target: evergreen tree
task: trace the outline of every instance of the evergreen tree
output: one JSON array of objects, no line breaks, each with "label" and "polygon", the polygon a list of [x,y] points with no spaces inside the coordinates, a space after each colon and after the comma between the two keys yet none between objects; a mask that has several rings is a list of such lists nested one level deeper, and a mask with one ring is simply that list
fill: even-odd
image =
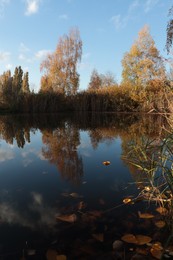
[{"label": "evergreen tree", "polygon": [[22,85],[22,92],[25,93],[30,93],[29,84],[29,73],[27,72],[25,73],[24,73]]}]

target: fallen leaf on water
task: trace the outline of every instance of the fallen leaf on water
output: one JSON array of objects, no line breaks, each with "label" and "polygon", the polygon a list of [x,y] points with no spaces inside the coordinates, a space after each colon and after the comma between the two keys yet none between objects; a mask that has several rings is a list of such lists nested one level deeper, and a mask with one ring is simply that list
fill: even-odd
[{"label": "fallen leaf on water", "polygon": [[99,241],[102,242],[104,241],[104,237],[103,233],[98,233],[96,234],[92,234],[93,238],[94,238]]},{"label": "fallen leaf on water", "polygon": [[57,255],[56,258],[56,260],[66,260],[68,258],[64,255]]},{"label": "fallen leaf on water", "polygon": [[166,208],[162,207],[159,207],[155,210],[158,212],[162,215],[167,215],[168,214],[168,210]]},{"label": "fallen leaf on water", "polygon": [[127,234],[122,237],[121,238],[124,242],[131,243],[139,245],[143,245],[149,243],[152,239],[151,237],[143,235],[135,235],[131,234]]},{"label": "fallen leaf on water", "polygon": [[136,237],[132,234],[127,234],[123,236],[122,235],[121,240],[123,240],[123,241],[128,243],[132,243],[136,244],[137,242],[137,241]]},{"label": "fallen leaf on water", "polygon": [[110,161],[105,161],[104,160],[103,165],[107,166],[110,165]]},{"label": "fallen leaf on water", "polygon": [[163,248],[160,242],[155,242],[152,246],[153,249],[159,250],[163,250]]},{"label": "fallen leaf on water", "polygon": [[162,257],[162,250],[154,249],[156,248],[151,248],[150,253],[151,251],[152,256],[156,258],[157,259],[161,259]]},{"label": "fallen leaf on water", "polygon": [[139,245],[143,245],[148,243],[153,239],[151,237],[143,235],[136,235],[137,244]]},{"label": "fallen leaf on water", "polygon": [[103,199],[99,199],[99,204],[104,205],[105,205],[105,201]]},{"label": "fallen leaf on water", "polygon": [[132,199],[130,198],[125,198],[124,200],[123,198],[123,203],[126,204],[128,204],[132,202]]},{"label": "fallen leaf on water", "polygon": [[140,218],[148,219],[153,218],[154,218],[154,215],[149,213],[142,213],[139,211],[138,210],[138,214]]},{"label": "fallen leaf on water", "polygon": [[60,220],[65,222],[74,223],[77,219],[77,218],[76,214],[73,214],[69,215],[61,215],[56,217],[57,220]]},{"label": "fallen leaf on water", "polygon": [[74,198],[81,198],[81,194],[80,196],[79,194],[74,192],[75,193],[71,193],[70,196]]},{"label": "fallen leaf on water", "polygon": [[58,253],[54,250],[50,249],[49,248],[46,254],[46,259],[49,260],[56,260],[57,254]]},{"label": "fallen leaf on water", "polygon": [[84,209],[86,206],[84,202],[82,200],[80,203],[79,201],[78,208],[79,210]]},{"label": "fallen leaf on water", "polygon": [[163,221],[159,220],[161,221],[157,221],[154,223],[158,228],[162,228],[166,225],[165,221]]}]

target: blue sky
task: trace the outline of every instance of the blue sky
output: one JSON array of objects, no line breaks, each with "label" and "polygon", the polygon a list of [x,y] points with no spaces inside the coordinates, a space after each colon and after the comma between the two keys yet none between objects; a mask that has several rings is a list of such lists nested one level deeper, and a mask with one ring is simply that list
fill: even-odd
[{"label": "blue sky", "polygon": [[83,54],[81,63],[78,70],[80,74],[80,89],[86,89],[89,82],[91,73],[94,68],[100,73],[104,73],[110,71],[115,75],[118,82],[120,82],[122,69],[121,65],[121,61],[125,52],[129,50],[139,32],[145,24],[149,25],[151,34],[155,41],[157,47],[162,55],[166,56],[165,46],[166,38],[166,29],[168,18],[168,11],[173,3],[173,0],[0,0],[0,74],[10,68],[13,74],[15,67],[21,65],[24,71],[29,71],[30,81],[30,88],[37,92],[40,86],[40,64],[47,53],[55,50],[59,37],[68,32],[70,28],[75,27],[79,28],[83,44]]}]

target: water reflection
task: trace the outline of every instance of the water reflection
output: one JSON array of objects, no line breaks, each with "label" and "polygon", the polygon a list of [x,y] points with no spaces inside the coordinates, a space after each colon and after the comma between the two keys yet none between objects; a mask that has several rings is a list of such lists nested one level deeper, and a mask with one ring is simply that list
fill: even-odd
[{"label": "water reflection", "polygon": [[[0,245],[0,253],[4,254],[9,250],[14,251],[14,241],[5,238],[7,233],[12,235],[22,231],[21,235],[16,237],[15,250],[20,248],[20,256],[26,240],[36,247],[35,231],[43,248],[42,252],[45,258],[45,249],[49,248],[52,243],[57,251],[67,255],[71,259],[99,259],[103,255],[104,259],[118,259],[112,251],[112,242],[127,233],[134,233],[148,235],[154,240],[155,236],[162,244],[169,232],[163,234],[160,230],[153,229],[154,221],[139,219],[139,212],[149,209],[147,195],[158,195],[159,190],[162,194],[173,186],[170,180],[165,180],[161,166],[167,165],[167,169],[171,169],[173,144],[172,145],[170,118],[153,115],[143,116],[139,115],[93,114],[77,115],[2,116],[0,118],[0,161],[1,165],[0,174],[0,228],[1,232],[0,243],[3,247],[3,250]],[[77,219],[76,223],[57,222],[57,216],[73,216]],[[145,195],[145,200],[141,199],[138,203],[123,205],[123,199],[128,198],[135,202],[139,194]],[[112,163],[107,167],[101,163],[107,159]],[[127,248],[126,259],[130,259],[128,249],[125,245],[123,253]],[[98,243],[99,237],[103,240],[101,247]],[[166,193],[164,199],[170,198],[170,193]],[[154,203],[150,210],[153,214],[155,205]],[[151,198],[156,203],[156,196]],[[160,215],[155,217],[160,221]],[[156,189],[154,194],[151,188]],[[50,242],[45,244],[45,240]],[[170,177],[169,172],[166,176]],[[168,185],[164,186],[166,181]]]}]

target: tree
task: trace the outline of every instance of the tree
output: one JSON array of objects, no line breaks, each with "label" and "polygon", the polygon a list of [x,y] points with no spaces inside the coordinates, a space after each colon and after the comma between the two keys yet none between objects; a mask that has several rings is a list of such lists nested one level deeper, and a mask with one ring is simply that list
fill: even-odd
[{"label": "tree", "polygon": [[123,69],[122,74],[122,83],[129,84],[135,86],[141,86],[145,87],[150,80],[161,79],[165,79],[166,75],[164,66],[163,61],[155,45],[155,43],[151,35],[150,36],[149,27],[145,25],[139,33],[137,39],[134,43],[131,48],[129,52],[125,53],[122,62]]},{"label": "tree", "polygon": [[0,76],[0,88],[1,102],[6,103],[8,103],[10,100],[12,96],[12,82],[13,78],[11,76],[11,71],[9,70],[5,72]]},{"label": "tree", "polygon": [[[44,74],[41,80],[41,91],[48,90],[52,89],[53,92],[60,92],[67,95],[71,95],[76,94],[79,86],[79,75],[77,71],[77,63],[81,60],[82,52],[82,42],[80,36],[79,29],[71,29],[68,35],[65,35],[60,38],[55,51],[47,56],[45,60],[42,62],[40,67],[41,71],[44,71]],[[49,86],[47,89],[45,86],[45,80],[49,81]]]},{"label": "tree", "polygon": [[21,67],[21,66],[17,67],[16,66],[14,73],[13,80],[13,84],[12,89],[13,87],[13,93],[16,98],[20,93],[22,91],[23,75],[23,71]]},{"label": "tree", "polygon": [[22,92],[25,93],[30,93],[29,84],[29,73],[27,72],[25,73],[24,73],[22,85]]},{"label": "tree", "polygon": [[99,74],[96,69],[94,69],[91,74],[91,76],[90,81],[88,86],[88,90],[96,90],[100,88],[102,84],[102,80],[100,75]]},{"label": "tree", "polygon": [[[166,47],[167,53],[170,53],[171,45],[172,47],[173,35],[173,20],[172,18],[168,21],[167,26],[167,32]],[[173,5],[169,10],[169,15],[172,15],[173,13]]]},{"label": "tree", "polygon": [[109,71],[104,74],[99,74],[96,69],[94,69],[91,74],[91,76],[90,81],[88,86],[88,90],[97,90],[101,88],[108,87],[115,85],[116,85],[116,81],[114,77],[113,73],[112,73]]}]

